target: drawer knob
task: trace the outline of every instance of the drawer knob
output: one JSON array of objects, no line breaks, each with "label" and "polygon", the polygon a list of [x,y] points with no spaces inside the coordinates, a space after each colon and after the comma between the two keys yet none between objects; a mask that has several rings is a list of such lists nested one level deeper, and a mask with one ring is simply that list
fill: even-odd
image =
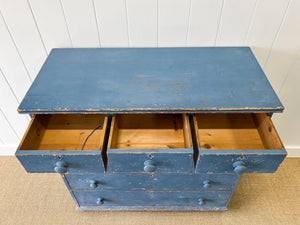
[{"label": "drawer knob", "polygon": [[198,204],[201,205],[201,206],[206,204],[206,202],[204,198],[199,198],[198,200]]},{"label": "drawer knob", "polygon": [[203,181],[203,186],[204,188],[208,188],[211,187],[211,183],[210,180],[207,180]]},{"label": "drawer knob", "polygon": [[95,189],[95,187],[96,189],[98,185],[96,180],[90,180],[89,183],[90,183],[90,187]]},{"label": "drawer knob", "polygon": [[153,160],[146,160],[144,163],[144,171],[147,172],[154,172],[156,169],[156,162]]},{"label": "drawer knob", "polygon": [[234,169],[234,172],[240,174],[240,173],[244,173],[247,169],[246,165],[245,167],[245,162],[241,161],[237,161],[232,164],[232,165]]},{"label": "drawer knob", "polygon": [[97,198],[96,204],[98,205],[102,205],[104,202],[104,198],[100,197],[101,198]]},{"label": "drawer knob", "polygon": [[64,161],[60,160],[62,161],[57,161],[55,165],[56,165],[54,169],[57,173],[65,173],[67,172],[67,168],[68,164]]}]

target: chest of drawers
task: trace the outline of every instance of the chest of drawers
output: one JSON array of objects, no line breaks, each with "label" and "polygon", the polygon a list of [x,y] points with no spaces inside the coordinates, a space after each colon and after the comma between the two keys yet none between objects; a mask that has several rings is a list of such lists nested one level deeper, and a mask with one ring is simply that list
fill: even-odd
[{"label": "chest of drawers", "polygon": [[193,210],[197,211],[226,210],[231,197],[243,173],[273,173],[287,154],[271,120],[272,113],[283,111],[283,107],[258,64],[250,49],[245,47],[221,48],[198,48],[80,49],[54,49],[49,56],[20,105],[18,111],[32,115],[31,122],[16,152],[17,157],[28,173],[60,173],[79,210]]}]

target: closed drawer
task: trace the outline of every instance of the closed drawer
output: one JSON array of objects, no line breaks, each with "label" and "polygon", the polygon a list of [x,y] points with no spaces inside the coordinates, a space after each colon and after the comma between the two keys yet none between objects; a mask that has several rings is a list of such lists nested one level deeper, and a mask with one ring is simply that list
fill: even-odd
[{"label": "closed drawer", "polygon": [[107,116],[94,114],[62,114],[58,115],[50,114],[42,114],[40,115],[34,115],[17,151],[16,156],[25,168],[27,172],[42,173],[50,173],[54,172],[65,173],[79,173],[100,172],[104,171],[101,155],[101,151],[104,147],[104,138],[107,125]]},{"label": "closed drawer", "polygon": [[264,113],[257,114],[249,113],[234,113],[230,114],[224,113],[219,114],[195,114],[194,121],[195,133],[199,148],[199,155],[196,170],[201,173],[205,172],[218,173],[262,173],[275,172],[285,157],[286,153],[273,124],[269,116]]},{"label": "closed drawer", "polygon": [[167,192],[163,191],[159,192],[131,191],[75,191],[74,193],[80,208],[88,210],[94,210],[92,209],[103,210],[226,210],[228,202],[230,198],[231,192],[227,191],[209,192]]},{"label": "closed drawer", "polygon": [[186,115],[178,114],[122,114],[113,116],[111,125],[110,134],[107,151],[108,164],[107,171],[120,172],[182,172],[189,173],[194,171],[193,147],[191,137],[189,120]]},{"label": "closed drawer", "polygon": [[227,190],[231,190],[239,181],[241,175],[229,174],[158,174],[160,173],[152,174],[134,174],[130,173],[126,174],[113,174],[105,173],[107,174],[71,175],[67,174],[66,177],[71,188],[77,190],[106,190],[110,189],[125,190],[149,190],[188,191],[204,191]]}]

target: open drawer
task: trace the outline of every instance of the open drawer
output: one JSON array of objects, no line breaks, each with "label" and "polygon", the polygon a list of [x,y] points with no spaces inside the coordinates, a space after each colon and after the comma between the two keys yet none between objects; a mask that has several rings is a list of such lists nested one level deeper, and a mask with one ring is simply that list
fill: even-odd
[{"label": "open drawer", "polygon": [[107,151],[108,162],[107,171],[130,172],[190,172],[194,172],[193,148],[191,136],[189,120],[187,116],[183,114],[119,114],[114,116],[113,115]]},{"label": "open drawer", "polygon": [[105,147],[104,142],[104,138],[107,126],[107,116],[96,114],[38,114],[34,115],[16,153],[17,157],[24,167],[27,172],[48,173],[56,172],[61,173],[77,173],[100,172],[104,171],[101,155],[101,151]]},{"label": "open drawer", "polygon": [[282,143],[268,114],[264,113],[226,113],[212,114],[204,113],[202,114],[195,114],[193,119],[196,137],[199,148],[199,152],[196,170],[199,172],[226,173],[260,173],[275,172],[280,164],[286,156],[286,152]]}]

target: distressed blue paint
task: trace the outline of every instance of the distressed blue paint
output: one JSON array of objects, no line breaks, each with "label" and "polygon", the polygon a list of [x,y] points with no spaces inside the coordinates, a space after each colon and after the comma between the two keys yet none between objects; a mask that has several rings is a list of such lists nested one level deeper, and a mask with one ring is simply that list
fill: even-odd
[{"label": "distressed blue paint", "polygon": [[104,172],[104,168],[101,157],[101,151],[96,150],[90,151],[81,151],[55,150],[18,150],[15,155],[21,163],[27,172],[34,173],[54,173],[55,171],[56,164],[59,160],[59,157],[67,163],[67,173],[79,173]]},{"label": "distressed blue paint", "polygon": [[247,169],[245,173],[272,173],[276,171],[279,166],[286,156],[286,150],[201,150],[200,148],[196,169],[197,172],[204,173],[234,173],[233,163],[237,161],[243,161]]},{"label": "distressed blue paint", "polygon": [[247,169],[246,164],[244,161],[235,161],[232,165],[234,169],[234,172],[239,174],[244,173],[245,173]]},{"label": "distressed blue paint", "polygon": [[193,149],[188,149],[107,149],[108,164],[107,169],[108,172],[135,172],[139,173],[144,172],[144,162],[150,158],[156,161],[155,172],[188,173],[194,172]]},{"label": "distressed blue paint", "polygon": [[90,188],[95,189],[100,185],[102,185],[102,183],[100,183],[96,180],[94,179],[92,180],[90,179],[88,180]]},{"label": "distressed blue paint", "polygon": [[[79,175],[67,174],[65,175],[72,189],[79,190],[147,190],[184,191],[203,191],[230,190],[239,182],[241,175],[229,174],[180,174],[176,173],[170,174],[151,174],[115,173],[117,174],[109,173],[105,173],[103,174],[97,174]],[[94,188],[90,187],[90,180],[96,181],[97,187]],[[203,182],[207,180],[210,180],[210,187],[205,188]]]},{"label": "distressed blue paint", "polygon": [[[206,192],[185,192],[181,191],[177,192],[156,192],[128,191],[120,191],[116,192],[106,191],[74,191],[74,192],[79,203],[80,207],[89,206],[97,206],[97,198],[103,198],[103,204],[96,208],[98,210],[179,210],[183,211],[190,210],[217,210],[226,208],[228,206],[226,204],[231,193],[230,191]],[[198,199],[200,198],[205,199],[205,205],[199,205]]]},{"label": "distressed blue paint", "polygon": [[200,212],[211,211],[226,211],[228,210],[228,206],[213,207],[209,207],[207,206],[202,208],[190,206],[168,206],[167,208],[164,206],[154,206],[156,207],[148,206],[130,206],[132,207],[126,206],[125,207],[119,206],[111,206],[108,208],[106,208],[101,205],[102,206],[82,206],[76,207],[77,210],[82,211],[119,211],[123,210],[128,211],[138,211],[136,210],[143,211],[189,211],[193,211],[197,212],[202,211]]},{"label": "distressed blue paint", "polygon": [[[233,112],[281,112],[283,107],[258,64],[250,49],[245,47],[219,47],[215,48],[188,48],[92,49],[54,49],[51,53],[19,107],[19,112],[35,114],[42,113],[154,113]],[[275,172],[286,155],[286,150],[198,150],[194,132],[193,139],[195,152],[191,149],[107,149],[107,155],[103,154],[104,159],[108,155],[107,173],[105,173],[101,158],[101,151],[19,151],[15,154],[28,172],[54,172],[54,168],[62,173],[66,167],[67,173],[62,176],[79,210],[181,210],[211,211],[227,210],[227,206],[242,174],[235,174],[233,163],[239,161],[243,162],[249,173]],[[104,154],[108,139],[109,127],[105,137]],[[195,174],[193,157],[198,157]],[[234,163],[236,170],[241,171],[245,168],[238,168]]]},{"label": "distressed blue paint", "polygon": [[153,112],[204,112],[234,111],[251,112],[262,111],[271,112],[282,111],[283,107],[251,51],[249,47],[207,47],[203,48],[135,48],[129,49],[125,48],[77,49],[56,49],[52,50],[41,70],[19,107],[19,112],[24,113],[95,112],[107,112],[111,113],[132,112],[146,113]]}]

